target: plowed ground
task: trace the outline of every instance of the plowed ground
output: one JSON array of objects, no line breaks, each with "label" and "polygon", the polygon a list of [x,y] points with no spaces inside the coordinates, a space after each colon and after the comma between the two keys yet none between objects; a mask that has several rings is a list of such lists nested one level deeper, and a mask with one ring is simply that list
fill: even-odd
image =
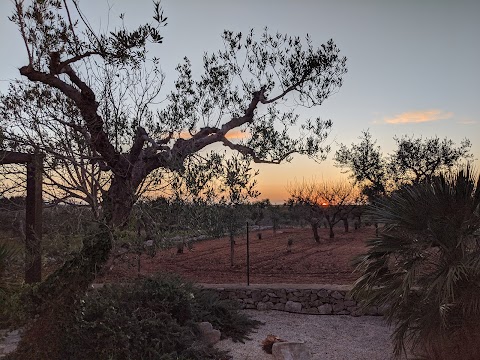
[{"label": "plowed ground", "polygon": [[[335,239],[329,239],[327,229],[320,229],[321,244],[314,243],[311,229],[282,229],[275,233],[270,229],[261,231],[262,239],[257,238],[260,231],[250,232],[250,283],[255,284],[287,283],[296,284],[350,284],[358,277],[351,263],[352,259],[366,250],[365,241],[374,236],[374,228],[365,227],[345,233],[342,228],[336,228]],[[177,254],[177,248],[160,251],[153,257],[142,255],[140,263],[140,272],[138,272],[138,262],[135,255],[122,255],[129,258],[110,262],[107,273],[96,281],[100,282],[127,281],[138,276],[146,276],[158,272],[176,273],[195,282],[215,284],[238,283],[246,283],[246,236],[236,236],[234,267],[230,266],[230,246],[228,238],[222,238],[195,242],[192,250],[185,249],[184,254]],[[291,250],[287,251],[288,239],[293,239]]]}]

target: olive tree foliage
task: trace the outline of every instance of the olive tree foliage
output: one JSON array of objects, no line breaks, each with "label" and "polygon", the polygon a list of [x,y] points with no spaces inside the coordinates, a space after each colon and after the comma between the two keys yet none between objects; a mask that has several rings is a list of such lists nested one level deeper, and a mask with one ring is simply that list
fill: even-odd
[{"label": "olive tree foliage", "polygon": [[256,189],[256,183],[255,176],[258,175],[258,171],[253,171],[249,164],[236,157],[228,159],[222,175],[220,179],[220,190],[223,194],[220,199],[219,203],[224,209],[221,221],[225,223],[230,240],[230,265],[234,267],[235,241],[235,236],[245,225],[251,209],[247,205],[261,194]]},{"label": "olive tree foliage", "polygon": [[[104,162],[88,140],[89,134],[82,126],[83,120],[79,111],[61,92],[40,83],[29,83],[18,79],[10,84],[8,93],[0,96],[0,116],[1,124],[4,128],[1,146],[3,150],[30,152],[37,151],[44,154],[44,200],[59,203],[89,205],[96,219],[100,218],[102,198],[110,185],[111,170]],[[99,112],[104,120],[104,128],[112,140],[113,146],[119,151],[129,146],[134,135],[136,123],[143,117],[152,116],[147,107],[154,104],[160,92],[165,77],[157,67],[149,71],[144,67],[121,73],[115,73],[113,66],[106,65],[95,69],[90,62],[88,72],[94,80],[93,86],[100,95]],[[23,166],[9,165],[1,168],[0,173],[3,178],[2,191],[8,195],[17,195],[25,186],[25,176]],[[163,190],[172,176],[171,172],[153,171],[136,190],[134,197],[138,198],[147,192]]]},{"label": "olive tree foliage", "polygon": [[244,206],[259,195],[256,189],[256,182],[255,178],[258,172],[252,169],[249,162],[239,155],[226,156],[216,153],[212,153],[205,162],[187,161],[184,165],[186,170],[180,175],[174,176],[169,182],[169,186],[161,197],[151,201],[144,199],[141,206],[136,207],[134,217],[137,223],[149,233],[157,233],[157,238],[179,235],[183,234],[187,238],[198,236],[221,236],[227,233],[235,236],[239,227],[244,225],[246,217],[250,215],[250,211]]},{"label": "olive tree foliage", "polygon": [[405,136],[399,138],[395,137],[397,148],[395,152],[390,155],[388,164],[390,173],[394,182],[401,184],[414,184],[429,181],[433,178],[443,173],[456,170],[461,161],[470,159],[474,156],[469,153],[471,146],[469,139],[463,139],[457,148],[454,142],[448,138],[441,139],[437,137],[423,139],[422,137],[417,138]]},{"label": "olive tree foliage", "polygon": [[[317,49],[310,39],[270,33],[266,29],[258,38],[252,30],[246,34],[225,31],[222,36],[224,48],[216,52],[204,55],[201,74],[194,74],[189,59],[185,58],[177,67],[178,74],[172,90],[161,104],[132,109],[131,113],[112,117],[113,125],[108,116],[115,107],[103,102],[104,95],[95,75],[103,67],[120,76],[136,71],[152,71],[159,66],[159,59],[149,57],[150,47],[162,42],[161,30],[166,20],[158,3],[154,5],[153,21],[131,30],[122,25],[107,33],[96,33],[80,9],[77,1],[59,0],[14,0],[15,10],[10,19],[16,24],[25,47],[27,62],[19,69],[24,87],[40,90],[33,100],[42,102],[42,111],[55,113],[55,102],[41,101],[46,97],[59,97],[76,117],[44,117],[51,128],[65,127],[76,134],[91,151],[91,161],[108,173],[108,182],[102,195],[102,215],[98,230],[86,238],[81,252],[50,277],[44,288],[50,298],[68,301],[74,297],[64,297],[57,294],[77,294],[84,291],[108,257],[112,246],[112,229],[125,224],[130,216],[138,189],[152,172],[182,172],[186,161],[210,145],[218,143],[256,162],[275,164],[290,159],[294,152],[322,160],[329,148],[322,145],[332,124],[330,120],[300,118],[297,108],[318,106],[341,87],[346,68],[346,59],[331,39]],[[116,142],[118,131],[116,121],[125,132],[122,142]],[[288,130],[295,125],[299,126],[301,134],[294,138]],[[232,138],[233,131],[241,131],[245,137],[237,141]],[[3,120],[8,125],[12,118],[7,114]]]},{"label": "olive tree foliage", "polygon": [[[224,49],[203,57],[203,74],[195,78],[187,58],[177,67],[178,75],[174,89],[167,97],[166,105],[159,109],[142,109],[139,117],[119,117],[114,121],[129,122],[131,130],[130,141],[123,146],[115,146],[115,126],[109,128],[100,103],[103,94],[98,91],[89,67],[97,69],[99,64],[112,67],[117,75],[140,69],[147,63],[147,42],[161,43],[160,29],[166,23],[158,3],[155,5],[154,22],[130,31],[123,26],[107,34],[95,34],[76,3],[55,0],[35,1],[25,7],[23,1],[16,0],[16,9],[11,19],[17,24],[25,46],[29,62],[19,70],[27,81],[25,86],[42,85],[42,89],[64,98],[73,111],[79,114],[80,122],[55,118],[50,119],[51,126],[66,126],[76,131],[92,149],[95,161],[109,169],[111,175],[107,194],[103,195],[103,207],[110,210],[111,224],[123,224],[131,211],[135,191],[149,174],[156,169],[180,170],[186,158],[210,145],[217,142],[250,157],[253,161],[275,163],[289,159],[294,152],[322,159],[327,149],[321,145],[331,125],[331,121],[307,120],[301,124],[302,135],[293,139],[288,133],[289,127],[301,122],[295,108],[282,108],[284,103],[305,106],[318,106],[342,85],[342,77],[346,70],[346,60],[331,39],[319,48],[314,47],[309,37],[304,42],[300,38],[278,34],[272,35],[266,30],[257,41],[252,30],[246,35],[225,31],[223,35]],[[229,133],[236,128],[245,133],[245,139],[236,143],[229,138]],[[154,57],[152,64],[159,63]]]},{"label": "olive tree foliage", "polygon": [[340,144],[340,149],[336,151],[335,156],[336,165],[346,169],[351,172],[351,176],[356,184],[362,188],[362,192],[371,200],[376,196],[380,196],[386,194],[386,189],[388,176],[386,166],[386,160],[381,152],[380,147],[376,145],[376,141],[372,140],[371,134],[367,131],[363,131],[359,144],[351,144],[350,149],[346,145]]},{"label": "olive tree foliage", "polygon": [[425,182],[446,171],[453,171],[461,162],[473,158],[470,152],[471,144],[467,139],[462,140],[458,147],[452,140],[435,137],[429,138],[403,136],[394,138],[397,148],[390,154],[383,154],[380,147],[376,145],[369,131],[364,131],[358,139],[362,140],[357,144],[352,143],[350,147],[342,144],[335,154],[335,164],[350,173],[355,182],[360,185],[364,194],[373,202],[377,198],[385,195],[390,191],[395,190],[403,186]]}]

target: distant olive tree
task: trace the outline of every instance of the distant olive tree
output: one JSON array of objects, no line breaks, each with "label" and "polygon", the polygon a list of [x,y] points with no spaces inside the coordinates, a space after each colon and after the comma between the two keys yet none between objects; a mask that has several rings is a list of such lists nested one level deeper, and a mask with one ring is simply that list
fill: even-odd
[{"label": "distant olive tree", "polygon": [[318,191],[317,185],[314,181],[309,183],[304,181],[303,183],[289,185],[288,189],[289,197],[287,204],[291,210],[298,214],[298,216],[308,222],[312,230],[313,236],[316,243],[320,243],[319,227],[320,227],[325,215],[323,204],[323,200]]},{"label": "distant olive tree", "polygon": [[453,141],[447,138],[441,139],[437,137],[427,138],[423,139],[422,136],[418,138],[403,136],[399,138],[395,137],[397,148],[389,157],[388,162],[388,167],[389,173],[393,181],[398,184],[413,184],[431,180],[434,177],[449,171],[456,170],[456,166],[462,161],[471,159],[474,156],[470,153],[471,143],[469,140],[465,139],[461,141],[458,148]]},{"label": "distant olive tree", "polygon": [[344,222],[345,229],[348,233],[348,227],[345,223],[346,221],[348,225],[348,215],[355,209],[355,205],[359,202],[360,198],[358,191],[352,184],[344,181],[331,182],[327,181],[317,182],[313,181],[309,183],[304,182],[298,185],[292,186],[289,190],[290,197],[289,202],[292,207],[300,207],[305,218],[311,225],[315,241],[320,242],[318,231],[322,220],[325,220],[329,228],[329,238],[334,238],[335,235],[334,230],[335,225],[342,221]]},{"label": "distant olive tree", "polygon": [[341,220],[344,224],[345,232],[349,232],[348,223],[348,217],[352,212],[357,204],[360,200],[360,197],[357,188],[353,185],[345,181],[338,181],[334,182],[323,182],[318,184],[317,190],[324,206],[324,216],[329,228],[329,237],[334,239],[334,228]]},{"label": "distant olive tree", "polygon": [[226,160],[226,164],[222,168],[224,172],[220,179],[219,190],[222,194],[219,203],[225,208],[224,216],[219,220],[224,221],[230,240],[230,265],[234,267],[235,241],[235,236],[239,230],[245,227],[246,221],[250,214],[251,210],[247,205],[261,194],[256,189],[256,181],[255,177],[258,175],[258,171],[253,171],[249,163],[238,157],[233,157]]},{"label": "distant olive tree", "polygon": [[427,138],[417,138],[404,136],[399,138],[395,136],[396,148],[391,154],[383,154],[380,147],[376,145],[369,131],[363,131],[358,144],[352,143],[350,147],[341,144],[334,157],[337,166],[345,170],[361,188],[363,192],[372,203],[376,198],[386,195],[388,191],[397,189],[405,185],[424,182],[444,172],[453,170],[464,161],[470,160],[474,156],[470,153],[471,143],[466,139],[462,140],[459,146],[447,138],[441,139],[437,137]]},{"label": "distant olive tree", "polygon": [[362,190],[363,194],[367,196],[370,201],[373,201],[375,198],[386,194],[387,183],[388,179],[387,161],[381,151],[380,147],[376,145],[376,141],[372,140],[371,134],[367,131],[363,131],[359,138],[361,141],[357,144],[352,143],[350,148],[340,143],[340,147],[336,152],[334,158],[337,166],[345,170],[345,172],[349,172],[354,181]]}]

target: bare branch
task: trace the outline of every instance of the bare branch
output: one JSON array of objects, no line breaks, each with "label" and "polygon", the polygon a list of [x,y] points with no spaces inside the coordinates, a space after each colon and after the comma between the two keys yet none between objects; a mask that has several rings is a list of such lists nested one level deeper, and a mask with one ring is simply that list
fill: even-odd
[{"label": "bare branch", "polygon": [[16,12],[17,12],[18,20],[18,24],[20,29],[21,35],[25,45],[28,57],[29,62],[29,66],[33,66],[33,57],[31,52],[28,46],[28,41],[25,29],[25,23],[23,9],[23,4],[24,0],[15,0]]}]

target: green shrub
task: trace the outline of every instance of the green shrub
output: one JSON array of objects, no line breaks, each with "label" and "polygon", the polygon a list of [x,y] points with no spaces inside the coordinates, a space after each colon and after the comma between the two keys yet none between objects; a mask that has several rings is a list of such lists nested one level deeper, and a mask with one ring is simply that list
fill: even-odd
[{"label": "green shrub", "polygon": [[82,301],[72,322],[66,327],[62,347],[65,352],[60,358],[79,359],[116,359],[160,359],[164,360],[177,359],[226,359],[226,355],[197,341],[198,337],[196,322],[209,321],[227,337],[231,337],[235,340],[244,340],[246,336],[258,323],[238,313],[229,303],[219,300],[216,295],[195,287],[179,278],[170,276],[160,276],[152,279],[140,280],[132,284],[107,286],[101,289],[90,292]]},{"label": "green shrub", "polygon": [[24,323],[24,313],[21,308],[20,303],[20,296],[22,288],[9,282],[5,277],[5,271],[11,260],[17,256],[18,252],[16,248],[6,243],[0,243],[0,328],[3,328],[15,325],[15,324]]},{"label": "green shrub", "polygon": [[0,290],[0,329],[11,327],[16,327],[21,326],[25,324],[27,319],[27,315],[25,311],[21,301],[23,289],[21,286],[9,286]]},{"label": "green shrub", "polygon": [[0,291],[6,286],[5,284],[4,273],[6,269],[8,262],[14,258],[17,254],[18,252],[16,248],[6,243],[0,242]]}]

